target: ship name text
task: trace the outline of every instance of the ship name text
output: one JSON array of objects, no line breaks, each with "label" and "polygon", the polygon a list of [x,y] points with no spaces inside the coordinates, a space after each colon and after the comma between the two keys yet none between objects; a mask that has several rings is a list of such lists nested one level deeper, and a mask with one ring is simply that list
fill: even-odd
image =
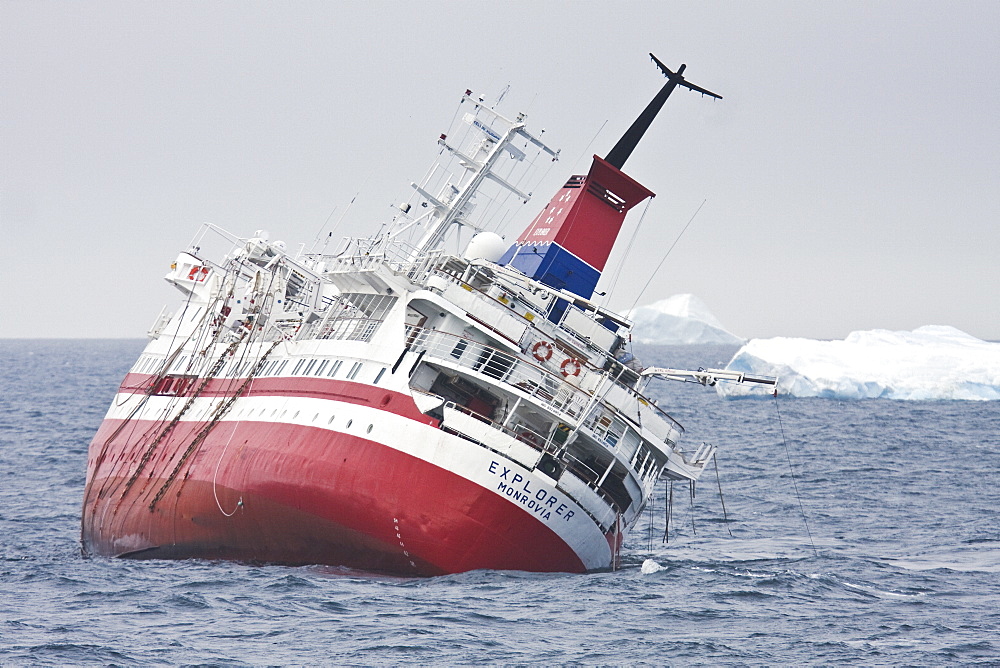
[{"label": "ship name text", "polygon": [[491,461],[488,471],[498,477],[498,491],[516,502],[546,521],[551,519],[553,513],[567,521],[576,513],[565,503],[561,502],[558,496],[542,488],[533,488],[527,478],[496,461]]}]

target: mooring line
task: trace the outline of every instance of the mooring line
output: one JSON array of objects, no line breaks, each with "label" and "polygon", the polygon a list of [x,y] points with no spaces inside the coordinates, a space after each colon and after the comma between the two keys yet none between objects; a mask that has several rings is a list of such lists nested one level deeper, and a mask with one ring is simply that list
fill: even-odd
[{"label": "mooring line", "polygon": [[777,417],[788,464],[792,480],[802,519],[807,532],[808,537],[815,556],[819,556],[813,540],[807,518],[797,486],[796,476],[791,462],[789,449],[786,440],[777,399],[777,390],[775,390],[773,397]]},{"label": "mooring line", "polygon": [[663,543],[667,543],[669,540],[669,531],[673,507],[673,480],[669,480],[665,482],[666,488],[666,494],[667,496],[665,510],[665,530],[662,541]]},{"label": "mooring line", "polygon": [[715,471],[722,508],[724,515],[724,521],[730,536],[733,537],[728,518],[727,510],[725,506],[719,473],[719,469],[715,453],[713,451],[713,460],[715,467]]}]

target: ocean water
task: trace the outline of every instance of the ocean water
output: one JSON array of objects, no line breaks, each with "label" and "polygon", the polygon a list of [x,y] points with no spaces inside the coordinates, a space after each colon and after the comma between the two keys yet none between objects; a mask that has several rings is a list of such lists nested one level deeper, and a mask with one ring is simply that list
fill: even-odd
[{"label": "ocean water", "polygon": [[[427,579],[392,578],[327,567],[282,567],[213,562],[138,562],[80,556],[79,521],[87,445],[143,341],[20,341],[0,340],[0,665],[159,664],[269,665],[472,664],[723,664],[1000,665],[1000,405],[996,402],[833,401],[818,399],[721,399],[702,386],[660,383],[651,394],[687,428],[688,446],[707,441],[719,446],[718,463],[691,492],[686,484],[663,489],[626,542],[622,570],[583,575],[479,572]],[[735,349],[714,347],[637,348],[645,362],[693,368],[723,365]],[[668,541],[664,542],[668,496],[672,496]]]}]

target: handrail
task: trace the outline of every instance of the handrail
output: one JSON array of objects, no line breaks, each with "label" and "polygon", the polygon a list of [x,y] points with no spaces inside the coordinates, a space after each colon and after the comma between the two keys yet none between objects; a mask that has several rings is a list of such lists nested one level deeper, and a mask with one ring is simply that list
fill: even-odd
[{"label": "handrail", "polygon": [[[584,413],[592,403],[593,394],[571,384],[558,374],[500,349],[450,333],[406,325],[406,339],[410,341],[410,349],[415,351],[426,350],[428,356],[483,374],[535,398],[540,403],[566,415],[573,421],[582,424],[586,417]],[[631,391],[633,396],[641,400],[669,425],[682,434],[683,427],[649,400]],[[597,397],[597,403],[616,414],[621,412],[605,402],[603,397]],[[620,384],[626,391],[630,389]]]},{"label": "handrail", "polygon": [[589,402],[589,395],[547,370],[524,360],[508,352],[450,333],[411,326],[406,326],[406,338],[411,341],[410,350],[425,350],[430,357],[483,374],[534,398],[541,404],[576,421],[583,420],[582,412]]},{"label": "handrail", "polygon": [[[439,267],[430,269],[429,272],[467,288],[479,294],[505,313],[519,317],[527,324],[532,325],[535,321],[527,318],[519,312],[508,309],[495,297],[481,290],[464,278],[457,276]],[[611,379],[619,386],[635,398],[650,408],[662,419],[670,424],[682,434],[685,430],[681,424],[652,401],[634,388],[620,382],[616,379]],[[607,373],[604,369],[594,366],[586,359],[574,358],[581,367],[591,373]],[[529,303],[523,303],[524,307],[538,318],[544,319],[547,313],[537,309]],[[555,349],[558,354],[553,359],[553,365],[558,365],[570,357]],[[527,348],[536,341],[545,339],[540,334],[527,341],[523,348]],[[622,364],[605,353],[604,358],[619,365]],[[559,327],[560,330],[572,335],[574,333]],[[477,275],[480,267],[475,267]]]},{"label": "handrail", "polygon": [[[449,401],[444,405],[481,421],[495,429],[541,452],[556,456],[559,452],[559,448],[555,447],[551,439],[547,439],[533,430],[523,426],[519,427],[517,431],[502,425],[472,410]],[[611,506],[614,511],[620,514],[622,510],[620,506],[606,490],[598,485],[601,475],[587,464],[566,451],[560,457],[566,465],[566,470],[573,475]],[[524,438],[524,433],[536,436],[541,440],[537,442]],[[456,429],[449,426],[445,420],[441,426],[445,429]]]},{"label": "handrail", "polygon": [[[512,429],[468,408],[449,401],[443,405],[449,407],[466,414],[489,425],[493,428],[541,452],[554,455],[558,452],[558,448],[554,447],[553,441],[524,425],[519,425],[517,429]],[[442,425],[448,427],[447,422]]]}]

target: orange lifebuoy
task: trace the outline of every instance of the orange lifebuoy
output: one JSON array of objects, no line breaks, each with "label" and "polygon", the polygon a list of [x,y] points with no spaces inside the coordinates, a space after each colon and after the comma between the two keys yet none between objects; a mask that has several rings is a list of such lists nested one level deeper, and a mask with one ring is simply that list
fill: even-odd
[{"label": "orange lifebuoy", "polygon": [[580,362],[574,358],[568,358],[564,360],[560,366],[560,371],[564,377],[574,376],[578,376],[580,372],[581,366]]},{"label": "orange lifebuoy", "polygon": [[189,281],[204,282],[206,277],[209,272],[209,267],[205,266],[196,266],[192,267],[187,277]]},{"label": "orange lifebuoy", "polygon": [[552,346],[548,343],[544,341],[537,341],[532,348],[532,354],[539,361],[544,362],[550,359],[552,355]]}]

